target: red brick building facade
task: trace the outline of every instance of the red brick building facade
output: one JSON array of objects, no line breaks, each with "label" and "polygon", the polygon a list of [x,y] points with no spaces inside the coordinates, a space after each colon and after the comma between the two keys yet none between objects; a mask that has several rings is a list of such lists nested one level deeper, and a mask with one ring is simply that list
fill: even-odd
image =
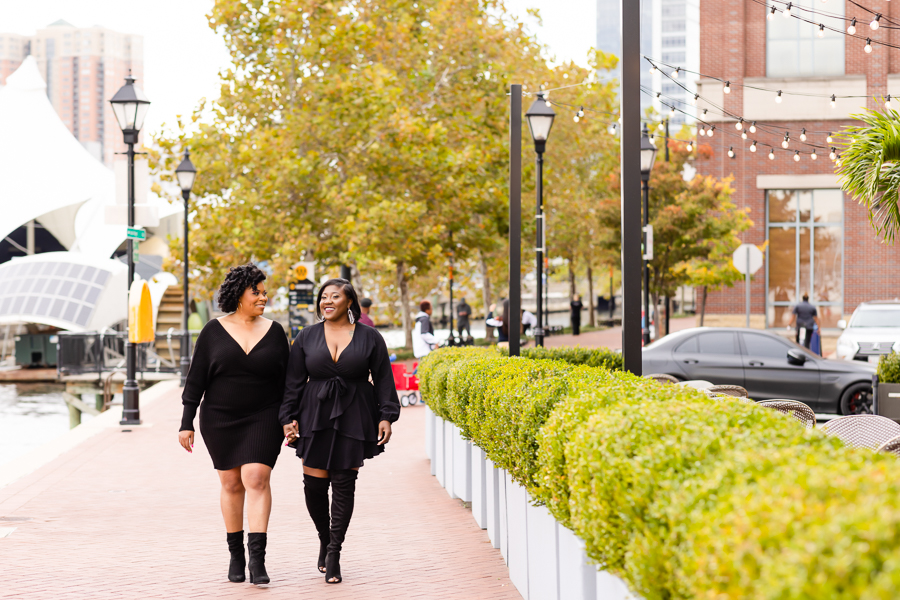
[{"label": "red brick building facade", "polygon": [[[700,0],[701,72],[730,81],[731,93],[725,95],[721,82],[701,78],[698,88],[710,111],[705,119],[716,124],[712,158],[697,162],[698,173],[733,178],[734,199],[739,208],[749,208],[754,226],[743,234],[743,241],[766,247],[764,264],[751,283],[751,308],[753,327],[784,327],[790,317],[789,308],[806,291],[820,308],[825,326],[833,328],[842,315],[849,316],[861,301],[900,297],[900,246],[887,246],[876,239],[865,209],[839,191],[826,137],[855,122],[849,117],[865,108],[883,108],[881,98],[890,94],[900,100],[900,51],[873,44],[872,53],[863,51],[866,42],[829,32],[824,44],[817,41],[815,26],[778,13],[770,21],[767,7],[751,0]],[[857,35],[900,45],[900,30],[868,27],[872,16],[845,0],[814,1],[794,2],[794,13],[844,30],[848,24],[833,17],[811,17],[796,10],[797,5],[858,18]],[[709,295],[707,310],[711,324],[743,324],[746,286],[742,283]],[[735,133],[734,120],[713,114],[715,105],[723,106],[728,113],[778,129],[776,133],[759,130],[745,140],[722,133]],[[867,0],[866,6],[900,22],[900,4],[884,0]],[[826,96],[786,96],[777,104],[774,93],[750,89],[743,85]],[[811,147],[799,142],[805,127],[808,143],[817,145],[817,161],[810,158]],[[781,149],[784,132],[790,132],[789,150]],[[829,95],[860,97],[839,99],[832,105]],[[758,152],[749,152],[751,141],[756,139]],[[799,161],[794,161],[794,150],[804,151]],[[735,158],[728,158],[728,146],[734,146]],[[770,147],[775,149],[775,160],[768,159]],[[798,31],[795,45],[789,35],[794,30]]]}]

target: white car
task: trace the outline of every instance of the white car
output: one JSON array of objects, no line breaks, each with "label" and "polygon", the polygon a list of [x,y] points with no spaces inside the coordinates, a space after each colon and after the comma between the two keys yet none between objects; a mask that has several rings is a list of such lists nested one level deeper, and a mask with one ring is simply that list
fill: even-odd
[{"label": "white car", "polygon": [[856,309],[848,322],[841,320],[837,325],[844,330],[837,342],[836,355],[838,359],[877,362],[882,355],[900,350],[900,300],[862,302]]}]

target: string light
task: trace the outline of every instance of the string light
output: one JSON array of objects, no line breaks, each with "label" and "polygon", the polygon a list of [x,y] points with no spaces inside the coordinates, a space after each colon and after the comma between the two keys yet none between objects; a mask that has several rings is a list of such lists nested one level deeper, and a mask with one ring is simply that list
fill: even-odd
[{"label": "string light", "polygon": [[833,142],[833,134],[829,134],[826,139],[826,140],[829,144]]},{"label": "string light", "polygon": [[699,98],[699,94],[695,94],[692,99],[691,102],[692,105],[696,106]]},{"label": "string light", "polygon": [[869,25],[872,30],[874,31],[879,29],[881,16],[883,16],[879,13],[876,13],[876,15],[875,19],[871,21]]},{"label": "string light", "polygon": [[819,27],[818,36],[819,38],[823,38],[825,34],[825,29],[824,24],[820,24]]},{"label": "string light", "polygon": [[798,149],[795,153],[793,158],[795,162],[799,162],[800,160],[800,154]]},{"label": "string light", "polygon": [[693,148],[693,146],[692,142],[689,141],[687,144],[686,148],[687,152],[692,152]]},{"label": "string light", "polygon": [[850,35],[855,35],[857,30],[856,29],[857,18],[853,17],[850,26],[848,27],[847,32]]},{"label": "string light", "polygon": [[756,125],[756,121],[754,121],[751,124],[750,128],[749,126],[749,132],[751,133],[755,133],[757,130]]},{"label": "string light", "polygon": [[757,150],[757,142],[754,140],[751,145],[749,149],[750,149],[750,151],[755,153]]},{"label": "string light", "polygon": [[655,75],[658,71],[657,67],[655,64],[651,63],[651,66],[649,70],[650,74]]},{"label": "string light", "polygon": [[774,160],[775,158],[774,150],[770,147],[770,151],[769,152],[768,157],[770,160]]},{"label": "string light", "polygon": [[747,132],[745,131],[744,130],[741,134],[741,138],[745,140],[748,138]]},{"label": "string light", "polygon": [[815,150],[814,148],[810,156],[811,160],[815,160],[817,159],[817,155]]},{"label": "string light", "polygon": [[698,131],[698,133],[700,136],[704,136],[706,135],[706,131],[705,127],[701,127]]},{"label": "string light", "polygon": [[733,150],[733,147],[729,147],[728,154],[729,158],[734,158],[735,154]]},{"label": "string light", "polygon": [[781,103],[782,101],[782,91],[778,89],[777,94],[775,101],[777,103]]},{"label": "string light", "polygon": [[800,140],[803,142],[805,142],[807,138],[806,133],[806,129],[804,128],[803,127],[801,131]]},{"label": "string light", "polygon": [[772,19],[773,21],[776,11],[776,7],[772,5],[770,13],[767,15],[767,19],[771,21]]},{"label": "string light", "polygon": [[836,96],[833,94],[832,93],[830,104],[831,104],[831,108],[836,108]]},{"label": "string light", "polygon": [[681,69],[679,68],[681,67],[677,67],[671,74],[671,75],[673,79],[677,79]]},{"label": "string light", "polygon": [[715,126],[712,126],[707,133],[708,138],[709,137],[713,137],[713,136],[715,130]]},{"label": "string light", "polygon": [[670,114],[673,118],[676,114],[676,109],[674,105],[674,103],[670,108]]},{"label": "string light", "polygon": [[705,117],[707,114],[708,113],[708,109],[703,109],[702,115]]},{"label": "string light", "polygon": [[787,131],[781,144],[784,149],[786,149],[789,147],[789,143],[790,139],[789,134],[788,135]]},{"label": "string light", "polygon": [[735,123],[735,128],[738,130],[742,130],[743,128],[743,118],[739,118],[741,119]]},{"label": "string light", "polygon": [[726,81],[724,86],[723,91],[726,94],[730,94],[731,90],[730,85],[730,81]]},{"label": "string light", "polygon": [[617,124],[613,122],[608,129],[609,134],[612,135],[616,135],[617,129]]},{"label": "string light", "polygon": [[836,149],[833,147],[832,146],[829,156],[829,157],[833,162],[836,158]]},{"label": "string light", "polygon": [[783,11],[783,16],[788,19],[791,15],[792,2],[788,2],[784,10]]},{"label": "string light", "polygon": [[871,40],[872,39],[868,38],[866,40],[866,44],[864,48],[864,50],[867,54],[872,52]]},{"label": "string light", "polygon": [[888,94],[884,104],[885,108],[889,110],[892,108],[891,103],[891,96],[892,95]]}]

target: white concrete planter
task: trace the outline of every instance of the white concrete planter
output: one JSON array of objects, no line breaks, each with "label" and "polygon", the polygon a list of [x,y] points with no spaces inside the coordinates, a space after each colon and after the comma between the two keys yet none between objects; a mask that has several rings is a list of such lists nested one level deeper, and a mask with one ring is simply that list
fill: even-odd
[{"label": "white concrete planter", "polygon": [[506,478],[507,527],[508,553],[507,562],[511,580],[525,600],[530,600],[529,589],[528,562],[528,530],[527,515],[528,499],[526,489],[511,480],[509,473],[504,473]]},{"label": "white concrete planter", "polygon": [[559,598],[567,600],[595,600],[597,596],[596,588],[597,576],[596,566],[590,563],[586,555],[584,542],[569,529],[557,523],[559,582]]},{"label": "white concrete planter", "polygon": [[471,503],[472,513],[477,525],[482,529],[487,529],[487,520],[486,469],[485,454],[483,450],[476,445],[472,443],[470,452],[471,484]]},{"label": "white concrete planter", "polygon": [[472,467],[471,463],[472,443],[463,438],[460,429],[454,425],[452,429],[453,433],[453,489],[455,496],[465,502],[472,502]]},{"label": "white concrete planter", "polygon": [[[530,503],[532,498],[528,497],[526,508],[527,539],[528,583],[528,599],[533,600],[560,600],[559,590],[558,539],[558,524],[545,506],[535,506]],[[569,596],[564,599],[570,600]]]},{"label": "white concrete planter", "polygon": [[444,431],[443,435],[444,447],[444,487],[452,499],[456,498],[454,482],[454,432],[455,426],[449,421],[444,421]]},{"label": "white concrete planter", "polygon": [[507,472],[503,469],[498,469],[498,487],[499,523],[499,537],[501,554],[508,566],[509,564],[508,549],[509,545],[508,528],[508,518],[509,514],[507,500]]},{"label": "white concrete planter", "polygon": [[639,597],[632,594],[623,580],[616,576],[605,571],[596,571],[596,600],[639,600]]},{"label": "white concrete planter", "polygon": [[[486,526],[489,538],[494,548],[500,549],[500,521],[501,517],[500,498],[500,488],[503,484],[500,470],[494,466],[493,462],[490,459],[484,458],[485,472],[485,490]],[[502,514],[505,520],[505,509]]]},{"label": "white concrete planter", "polygon": [[432,462],[433,467],[432,471],[436,476],[438,481],[442,487],[446,485],[445,472],[445,455],[444,450],[445,446],[444,441],[445,421],[436,415],[434,417],[434,458]]},{"label": "white concrete planter", "polygon": [[425,435],[425,449],[427,458],[431,461],[431,475],[435,474],[434,460],[435,456],[435,421],[436,417],[429,407],[425,406],[425,413],[426,428]]}]

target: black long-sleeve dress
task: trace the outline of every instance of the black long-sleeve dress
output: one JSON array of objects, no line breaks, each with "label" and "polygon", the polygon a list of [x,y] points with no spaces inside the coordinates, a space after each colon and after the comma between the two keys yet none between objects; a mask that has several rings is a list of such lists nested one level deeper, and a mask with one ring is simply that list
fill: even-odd
[{"label": "black long-sleeve dress", "polygon": [[263,338],[247,353],[216,318],[205,325],[197,340],[182,397],[184,405],[181,430],[194,430],[193,421],[199,405],[200,409],[200,430],[216,470],[228,470],[245,464],[260,463],[274,468],[284,437],[278,415],[284,388],[284,377],[290,350],[283,328],[274,321]]},{"label": "black long-sleeve dress", "polygon": [[297,456],[303,459],[304,466],[326,470],[359,468],[364,460],[384,452],[384,446],[377,445],[379,421],[385,420],[394,423],[399,417],[400,407],[384,339],[376,330],[364,325],[357,325],[351,341],[335,362],[325,339],[324,322],[302,329],[292,345],[280,418],[282,425],[298,420],[300,437],[297,444]]}]

